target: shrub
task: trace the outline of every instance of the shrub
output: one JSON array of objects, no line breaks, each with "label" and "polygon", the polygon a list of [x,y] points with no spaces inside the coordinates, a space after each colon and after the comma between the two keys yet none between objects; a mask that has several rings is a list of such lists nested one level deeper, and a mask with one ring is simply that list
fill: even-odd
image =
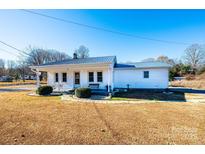
[{"label": "shrub", "polygon": [[75,96],[79,98],[87,98],[91,97],[91,89],[89,88],[77,88],[75,91]]},{"label": "shrub", "polygon": [[42,86],[38,88],[36,92],[37,94],[42,95],[48,95],[52,93],[53,92],[53,88],[50,86]]}]

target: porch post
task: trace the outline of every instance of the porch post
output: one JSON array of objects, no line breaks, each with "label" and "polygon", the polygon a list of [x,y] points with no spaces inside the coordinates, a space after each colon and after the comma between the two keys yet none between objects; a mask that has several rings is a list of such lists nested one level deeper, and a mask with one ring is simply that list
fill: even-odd
[{"label": "porch post", "polygon": [[110,67],[108,67],[108,92],[110,92]]},{"label": "porch post", "polygon": [[41,73],[40,73],[38,69],[36,71],[36,85],[38,89],[40,86],[40,77],[39,77]]}]

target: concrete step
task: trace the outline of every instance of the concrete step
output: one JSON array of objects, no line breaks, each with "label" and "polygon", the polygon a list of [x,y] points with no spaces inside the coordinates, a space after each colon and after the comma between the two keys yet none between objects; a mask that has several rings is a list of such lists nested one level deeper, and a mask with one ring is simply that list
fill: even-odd
[{"label": "concrete step", "polygon": [[106,90],[102,89],[91,89],[92,94],[99,95],[108,96],[109,94]]}]

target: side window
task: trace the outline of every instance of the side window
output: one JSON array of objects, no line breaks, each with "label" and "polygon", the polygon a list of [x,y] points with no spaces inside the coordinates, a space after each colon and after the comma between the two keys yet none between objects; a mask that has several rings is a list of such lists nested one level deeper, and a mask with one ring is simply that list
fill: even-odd
[{"label": "side window", "polygon": [[89,82],[94,82],[94,72],[89,72]]},{"label": "side window", "polygon": [[144,71],[144,78],[149,78],[149,71]]},{"label": "side window", "polygon": [[58,82],[58,73],[55,73],[55,82]]},{"label": "side window", "polygon": [[75,72],[75,84],[80,84],[80,73],[79,72]]},{"label": "side window", "polygon": [[67,73],[62,73],[62,80],[63,82],[67,82]]},{"label": "side window", "polygon": [[103,73],[101,72],[97,72],[97,82],[102,82],[103,80]]}]

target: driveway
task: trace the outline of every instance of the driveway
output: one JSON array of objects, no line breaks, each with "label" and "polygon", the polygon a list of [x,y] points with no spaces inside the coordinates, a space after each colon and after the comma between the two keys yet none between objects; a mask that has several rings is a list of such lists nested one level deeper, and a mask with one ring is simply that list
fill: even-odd
[{"label": "driveway", "polygon": [[35,85],[18,85],[16,86],[1,86],[0,89],[0,93],[5,92],[15,92],[22,91],[35,90],[36,86],[35,88]]}]

